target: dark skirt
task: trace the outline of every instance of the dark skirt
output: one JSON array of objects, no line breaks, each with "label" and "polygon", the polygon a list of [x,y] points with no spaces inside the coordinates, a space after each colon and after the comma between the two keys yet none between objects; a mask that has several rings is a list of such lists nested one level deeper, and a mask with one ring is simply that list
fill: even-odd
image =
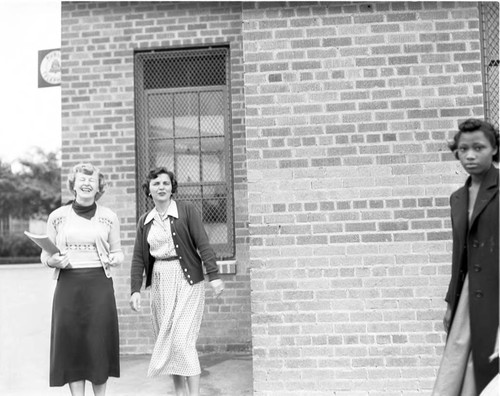
[{"label": "dark skirt", "polygon": [[87,380],[95,384],[104,384],[110,376],[118,378],[120,374],[119,357],[119,342],[118,319],[112,278],[107,278],[102,268],[62,270],[58,279],[53,301],[50,356],[50,386],[62,386],[66,383],[83,380]]}]

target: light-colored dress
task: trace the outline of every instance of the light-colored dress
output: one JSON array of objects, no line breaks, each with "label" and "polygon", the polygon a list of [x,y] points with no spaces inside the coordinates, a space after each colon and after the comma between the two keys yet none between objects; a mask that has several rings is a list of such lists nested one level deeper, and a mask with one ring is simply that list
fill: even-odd
[{"label": "light-colored dress", "polygon": [[458,305],[445,347],[433,391],[431,396],[476,396],[477,394],[474,376],[474,370],[472,358],[470,321],[469,308],[469,294],[468,287],[469,279],[467,274],[464,283]]},{"label": "light-colored dress", "polygon": [[176,252],[173,240],[167,211],[163,220],[158,212],[155,215],[148,237],[151,255],[155,258],[152,277],[151,294],[151,304],[153,329],[156,339],[148,372],[149,377],[161,375],[173,375],[190,376],[199,375],[201,371],[196,345],[204,309],[205,297],[205,287],[203,281],[190,286],[183,274],[179,260],[164,261],[164,259],[176,256]]}]

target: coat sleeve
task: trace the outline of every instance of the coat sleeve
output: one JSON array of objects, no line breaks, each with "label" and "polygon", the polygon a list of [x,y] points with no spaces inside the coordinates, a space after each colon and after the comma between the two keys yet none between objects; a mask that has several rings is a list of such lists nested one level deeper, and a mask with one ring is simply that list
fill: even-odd
[{"label": "coat sleeve", "polygon": [[209,239],[202,221],[201,216],[194,206],[188,205],[186,209],[191,238],[195,246],[198,250],[206,270],[209,281],[220,278],[215,253],[209,242]]},{"label": "coat sleeve", "polygon": [[142,224],[144,220],[144,216],[139,219],[134,246],[131,268],[131,294],[136,292],[140,292],[143,282],[143,277],[145,266],[144,260],[143,249],[148,247],[143,246],[143,237],[144,227],[140,224]]},{"label": "coat sleeve", "polygon": [[454,193],[450,196],[449,202],[450,208],[450,214],[451,226],[453,238],[452,255],[451,276],[446,295],[445,296],[445,300],[448,304],[452,303],[454,291],[455,278],[456,274],[455,273],[455,269],[453,264],[457,259],[457,257],[453,257],[457,254],[456,253],[457,246],[454,246],[459,242],[454,239],[455,231],[455,224],[451,209],[452,209]]}]

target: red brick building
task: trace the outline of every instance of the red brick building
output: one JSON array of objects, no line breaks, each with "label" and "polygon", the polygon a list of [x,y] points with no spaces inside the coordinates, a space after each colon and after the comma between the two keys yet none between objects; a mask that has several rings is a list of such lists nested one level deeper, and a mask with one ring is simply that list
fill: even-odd
[{"label": "red brick building", "polygon": [[[148,353],[153,345],[148,311],[136,315],[129,310],[129,269],[137,217],[148,208],[139,185],[150,166],[161,164],[173,168],[180,179],[179,197],[198,204],[216,249],[227,286],[224,298],[215,302],[207,289],[207,305],[199,342],[200,351],[252,350],[255,395],[397,395],[430,394],[445,338],[441,323],[445,307],[443,299],[450,272],[449,194],[465,181],[465,175],[445,145],[460,119],[487,116],[498,124],[498,30],[493,29],[493,41],[485,33],[497,25],[484,21],[484,7],[488,7],[498,22],[498,3],[452,2],[312,2],[304,3],[208,2],[62,2],[62,84],[63,174],[76,162],[90,161],[106,172],[110,185],[101,202],[116,211],[121,220],[126,262],[114,275],[119,310],[122,354]],[[487,52],[496,39],[496,52]]]}]

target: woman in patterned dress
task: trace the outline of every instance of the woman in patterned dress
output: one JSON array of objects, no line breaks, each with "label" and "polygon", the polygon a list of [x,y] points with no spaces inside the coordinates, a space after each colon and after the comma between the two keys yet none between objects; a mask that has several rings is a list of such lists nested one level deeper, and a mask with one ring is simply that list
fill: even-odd
[{"label": "woman in patterned dress", "polygon": [[120,377],[118,320],[113,283],[109,267],[120,264],[123,260],[120,238],[120,226],[116,214],[109,209],[95,203],[104,192],[105,183],[103,174],[91,164],[78,164],[71,171],[68,178],[68,188],[76,196],[74,201],[57,209],[50,214],[47,223],[47,235],[57,246],[61,252],[52,255],[42,250],[41,262],[54,269],[54,277],[57,281],[53,301],[50,354],[50,386],[62,386],[68,383],[72,396],[83,396],[85,392],[85,381],[91,381],[95,396],[105,395],[107,381],[109,376]]},{"label": "woman in patterned dress", "polygon": [[433,396],[478,396],[499,371],[498,353],[494,355],[499,321],[499,173],[494,164],[499,158],[499,147],[498,132],[490,123],[477,119],[469,119],[460,124],[450,148],[469,176],[464,186],[453,193],[450,198],[453,245],[451,279],[446,297],[447,309],[444,319],[444,327],[448,334],[447,341],[434,387]]},{"label": "woman in patterned dress", "polygon": [[201,370],[196,345],[204,308],[205,295],[204,276],[201,262],[204,263],[208,278],[217,298],[225,287],[219,276],[215,253],[211,247],[199,213],[190,203],[173,201],[172,196],[177,191],[177,182],[173,173],[162,167],[150,171],[145,182],[142,186],[147,196],[153,199],[155,207],[139,219],[138,224],[131,269],[131,308],[135,311],[140,310],[141,298],[140,291],[143,281],[143,273],[146,272],[146,287],[151,287],[151,305],[153,329],[156,339],[147,376],[172,375],[177,396],[198,396]]}]

